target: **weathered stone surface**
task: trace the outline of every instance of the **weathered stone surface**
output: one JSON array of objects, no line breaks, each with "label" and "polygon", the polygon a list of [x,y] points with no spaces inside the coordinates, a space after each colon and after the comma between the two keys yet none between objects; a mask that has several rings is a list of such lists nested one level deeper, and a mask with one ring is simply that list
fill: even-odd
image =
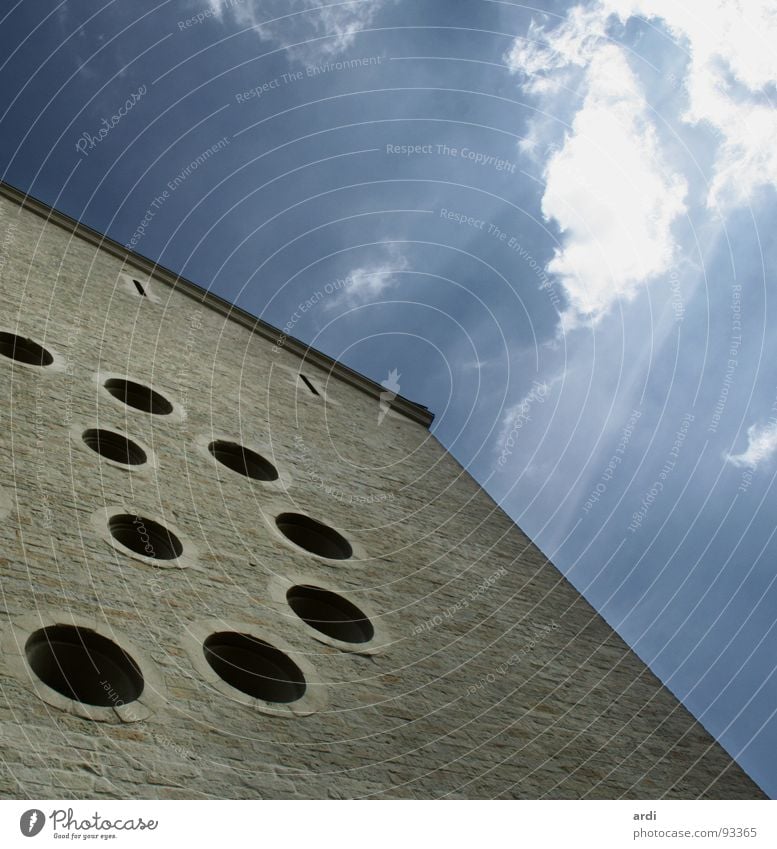
[{"label": "weathered stone surface", "polygon": [[[0,524],[1,636],[5,639],[18,616],[65,609],[127,635],[158,667],[166,686],[166,702],[148,720],[127,724],[86,721],[40,700],[6,655],[0,656],[0,795],[7,797],[245,798],[442,797],[554,798],[659,797],[757,798],[762,793],[421,425],[392,414],[378,426],[378,400],[308,363],[303,370],[326,389],[326,402],[293,380],[296,357],[159,280],[153,284],[159,304],[118,287],[121,260],[0,197],[0,228],[7,251],[0,271],[5,327],[31,336],[65,356],[61,372],[34,371],[0,358],[0,456],[4,517]],[[183,646],[189,624],[207,618],[250,623],[290,645],[310,662],[327,689],[327,707],[305,718],[276,718],[230,700],[200,678]],[[294,571],[315,575],[325,586],[356,594],[381,612],[379,625],[391,639],[383,652],[366,658],[318,643],[286,605],[273,601],[267,587],[274,576]],[[182,570],[156,568],[115,551],[95,532],[90,519],[99,508],[116,505],[179,528],[198,549],[193,566]],[[285,544],[266,523],[282,509],[308,513],[360,543],[368,555],[364,561],[322,561]],[[216,464],[196,448],[197,438],[238,437],[273,447],[270,459],[292,478],[287,491],[272,490]],[[97,390],[97,371],[120,373],[149,383],[186,409],[182,422],[127,409]],[[70,433],[100,424],[141,440],[156,456],[153,470],[133,472],[105,463]]]}]

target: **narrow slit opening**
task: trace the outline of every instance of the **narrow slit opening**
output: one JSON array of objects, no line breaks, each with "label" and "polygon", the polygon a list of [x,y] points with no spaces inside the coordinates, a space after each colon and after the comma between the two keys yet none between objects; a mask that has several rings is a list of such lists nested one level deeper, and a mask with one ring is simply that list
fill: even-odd
[{"label": "narrow slit opening", "polygon": [[299,377],[300,377],[311,393],[316,396],[319,396],[320,394],[310,380],[304,375],[300,373]]}]

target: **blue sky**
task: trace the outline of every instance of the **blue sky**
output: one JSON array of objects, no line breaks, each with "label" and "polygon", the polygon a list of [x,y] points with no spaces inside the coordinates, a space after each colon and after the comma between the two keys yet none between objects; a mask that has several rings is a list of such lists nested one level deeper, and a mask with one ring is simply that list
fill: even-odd
[{"label": "blue sky", "polygon": [[19,1],[0,19],[0,156],[3,178],[232,301],[380,381],[397,369],[402,393],[437,412],[433,431],[767,791],[776,796],[777,696],[777,542],[774,538],[777,399],[774,281],[777,166],[777,9],[768,1],[689,3],[661,0],[534,3],[531,8],[500,0],[367,0],[329,5],[322,0],[216,0],[83,4]]}]

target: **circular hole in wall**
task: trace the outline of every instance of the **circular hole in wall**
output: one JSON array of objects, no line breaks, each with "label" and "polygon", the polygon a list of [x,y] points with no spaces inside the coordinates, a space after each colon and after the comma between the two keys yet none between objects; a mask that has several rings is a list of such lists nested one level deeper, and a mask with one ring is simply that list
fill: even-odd
[{"label": "circular hole in wall", "polygon": [[34,340],[3,331],[0,335],[0,354],[8,358],[25,364],[43,367],[50,365],[55,361],[52,354]]},{"label": "circular hole in wall", "polygon": [[174,409],[172,403],[159,393],[148,387],[133,381],[121,378],[109,378],[103,384],[106,390],[115,398],[135,409],[159,415],[169,415]]},{"label": "circular hole in wall", "polygon": [[83,442],[94,451],[102,456],[115,462],[127,465],[143,465],[147,460],[146,452],[137,444],[128,438],[118,433],[102,429],[88,429],[83,432],[82,437]]},{"label": "circular hole in wall", "polygon": [[223,440],[215,440],[208,445],[208,450],[214,458],[231,470],[255,480],[266,481],[276,481],[279,476],[275,466],[259,454],[237,443]]},{"label": "circular hole in wall", "polygon": [[130,514],[119,514],[110,517],[108,523],[110,532],[114,539],[133,552],[142,556],[160,560],[172,560],[178,558],[183,552],[183,546],[176,535],[162,525],[150,519]]},{"label": "circular hole in wall", "polygon": [[303,514],[291,513],[282,513],[275,520],[278,528],[290,541],[308,552],[330,559],[349,559],[353,553],[350,543],[339,533],[333,529]]},{"label": "circular hole in wall", "polygon": [[268,643],[245,634],[233,632],[219,632],[209,636],[203,643],[203,649],[206,660],[219,677],[234,688],[248,695],[268,702],[287,703],[296,701],[304,695],[306,688],[304,675],[297,665],[285,654]]},{"label": "circular hole in wall", "polygon": [[115,643],[91,630],[67,625],[55,625],[35,631],[26,642],[25,653],[29,666],[46,685],[62,695],[88,705],[107,707],[117,707],[137,700],[143,692],[144,680],[139,668],[133,659]]},{"label": "circular hole in wall", "polygon": [[349,601],[333,592],[312,586],[304,585],[295,585],[287,591],[286,598],[293,611],[312,628],[333,639],[349,643],[367,643],[374,637],[373,625],[361,610]]}]

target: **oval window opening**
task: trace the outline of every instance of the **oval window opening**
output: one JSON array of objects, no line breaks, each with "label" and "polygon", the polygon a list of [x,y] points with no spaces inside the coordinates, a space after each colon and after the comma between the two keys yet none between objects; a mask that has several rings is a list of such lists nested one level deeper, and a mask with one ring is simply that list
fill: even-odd
[{"label": "oval window opening", "polygon": [[147,460],[147,455],[141,447],[127,437],[115,432],[102,429],[88,429],[83,432],[82,437],[83,442],[94,451],[104,457],[115,462],[131,466],[144,464]]},{"label": "oval window opening", "polygon": [[180,557],[183,552],[183,545],[174,533],[162,525],[150,519],[130,514],[119,514],[110,517],[108,523],[110,532],[115,540],[138,555],[160,560],[172,560]]},{"label": "oval window opening", "polygon": [[248,635],[231,632],[220,632],[210,636],[203,642],[203,649],[206,660],[219,677],[234,688],[255,698],[274,703],[288,703],[296,701],[304,695],[306,688],[304,675],[295,662],[285,654],[268,643]]},{"label": "oval window opening", "polygon": [[223,440],[215,440],[208,445],[208,449],[211,455],[222,464],[233,471],[255,480],[264,481],[276,481],[279,476],[275,466],[259,454],[237,443]]},{"label": "oval window opening", "polygon": [[318,521],[306,515],[294,513],[283,513],[275,519],[278,528],[291,542],[310,553],[330,559],[349,559],[353,553],[351,545],[340,533]]},{"label": "oval window opening", "polygon": [[308,625],[326,636],[339,641],[356,644],[369,642],[374,636],[374,627],[364,613],[354,604],[333,592],[312,586],[304,585],[297,585],[290,588],[287,593],[287,601],[294,612]]},{"label": "oval window opening", "polygon": [[50,352],[38,343],[31,339],[7,332],[0,332],[0,354],[8,358],[25,364],[43,367],[51,365],[54,361],[54,357]]},{"label": "oval window opening", "polygon": [[130,380],[119,378],[109,378],[103,384],[107,392],[113,397],[121,401],[132,408],[158,415],[170,415],[174,410],[172,403],[159,393],[149,387]]},{"label": "oval window opening", "polygon": [[89,629],[66,625],[55,625],[35,631],[26,642],[25,653],[29,666],[42,682],[65,697],[93,706],[106,707],[119,707],[137,700],[143,692],[144,682],[141,671],[130,655],[114,642]]}]

